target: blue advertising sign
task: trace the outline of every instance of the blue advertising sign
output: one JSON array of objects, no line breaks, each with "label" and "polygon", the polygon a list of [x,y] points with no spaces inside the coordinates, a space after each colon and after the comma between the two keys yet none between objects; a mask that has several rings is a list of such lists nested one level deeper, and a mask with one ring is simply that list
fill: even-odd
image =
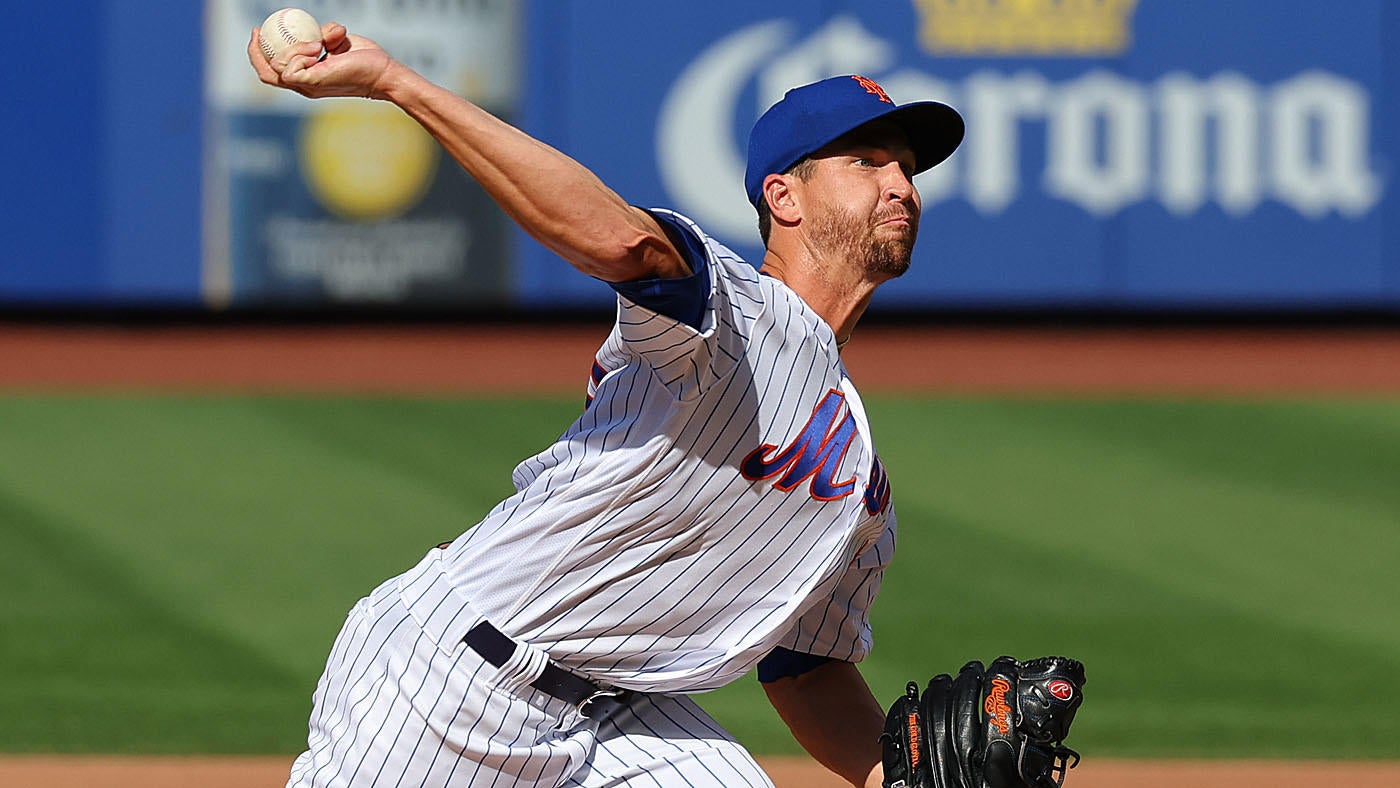
[{"label": "blue advertising sign", "polygon": [[[729,0],[669,5],[619,0],[602,11],[596,3],[562,0],[531,5],[524,125],[533,133],[578,158],[634,204],[676,207],[755,263],[762,259],[755,219],[742,188],[747,131],[759,114],[792,86],[847,72],[873,77],[898,102],[935,98],[959,108],[968,123],[967,140],[950,161],[917,179],[926,209],[913,266],[907,276],[881,290],[874,306],[1346,307],[1400,304],[1400,255],[1382,228],[1396,209],[1389,171],[1397,143],[1377,131],[1400,120],[1388,91],[1398,73],[1382,52],[1388,20],[1381,0],[1354,0],[1340,6],[1297,0],[883,0],[754,3]],[[563,263],[537,246],[524,242],[518,295],[526,303],[604,304],[610,293],[595,283],[557,274]]]},{"label": "blue advertising sign", "polygon": [[[1400,223],[1393,173],[1400,139],[1384,130],[1400,127],[1400,59],[1386,50],[1400,28],[1395,2],[1287,0],[714,0],[701,4],[543,0],[308,0],[301,4],[320,18],[350,22],[422,72],[579,159],[633,203],[678,208],[754,262],[761,260],[756,221],[742,188],[747,132],[759,114],[793,86],[843,72],[875,78],[898,102],[937,98],[957,106],[967,120],[968,139],[950,161],[917,179],[926,209],[911,272],[877,293],[874,308],[1380,308],[1400,312],[1400,247],[1386,228]],[[18,41],[17,61],[43,60],[43,42],[59,35],[96,56],[57,63],[56,80],[11,88],[0,196],[11,209],[0,221],[8,243],[0,260],[0,305],[129,305],[183,307],[390,305],[402,308],[491,305],[607,307],[613,295],[513,230],[482,190],[415,124],[389,106],[355,99],[312,101],[258,84],[244,59],[248,30],[279,4],[262,0],[148,0],[145,16],[105,0],[78,8],[44,6],[33,22],[51,35]],[[163,19],[196,55],[180,68],[152,69],[145,51],[125,45],[144,18]]]}]

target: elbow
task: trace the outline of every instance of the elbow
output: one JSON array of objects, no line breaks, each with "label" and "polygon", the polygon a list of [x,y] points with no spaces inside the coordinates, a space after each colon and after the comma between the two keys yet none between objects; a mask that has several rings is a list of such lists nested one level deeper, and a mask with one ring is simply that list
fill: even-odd
[{"label": "elbow", "polygon": [[597,246],[593,255],[592,265],[595,269],[592,275],[609,282],[621,282],[645,278],[649,275],[646,264],[648,247],[648,239],[641,237],[612,237]]},{"label": "elbow", "polygon": [[662,227],[642,210],[622,203],[599,204],[581,197],[572,201],[571,209],[554,215],[538,214],[532,217],[515,217],[533,236],[584,274],[609,282],[622,282],[687,275],[690,271]]},{"label": "elbow", "polygon": [[666,238],[635,228],[618,228],[617,232],[603,233],[589,244],[581,259],[574,264],[585,273],[607,282],[624,282],[672,275],[668,262],[675,254]]}]

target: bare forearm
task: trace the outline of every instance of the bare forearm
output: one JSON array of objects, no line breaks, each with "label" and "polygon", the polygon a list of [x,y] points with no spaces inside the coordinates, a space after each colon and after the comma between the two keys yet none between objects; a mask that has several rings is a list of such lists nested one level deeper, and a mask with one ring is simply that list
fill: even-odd
[{"label": "bare forearm", "polygon": [[537,240],[586,273],[612,282],[648,276],[670,276],[686,274],[678,256],[653,220],[630,206],[582,164],[397,63],[381,79],[382,97],[394,103],[425,127],[509,216]]},{"label": "bare forearm", "polygon": [[837,661],[828,663],[805,674],[764,684],[768,697],[799,743],[814,759],[856,786],[880,786],[881,780],[879,737],[884,727],[884,713],[856,667],[850,663]]}]

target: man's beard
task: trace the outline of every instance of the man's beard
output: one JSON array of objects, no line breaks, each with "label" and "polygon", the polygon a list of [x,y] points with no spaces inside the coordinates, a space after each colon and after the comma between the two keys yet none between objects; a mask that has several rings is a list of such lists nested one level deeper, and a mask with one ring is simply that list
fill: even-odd
[{"label": "man's beard", "polygon": [[[810,236],[814,245],[820,250],[838,258],[843,258],[873,278],[882,280],[899,277],[908,270],[918,227],[918,215],[912,210],[906,212],[909,224],[905,232],[895,233],[895,227],[873,225],[870,219],[860,217],[843,206],[829,205],[815,222]],[[875,223],[890,218],[893,214],[887,213],[876,217]]]}]

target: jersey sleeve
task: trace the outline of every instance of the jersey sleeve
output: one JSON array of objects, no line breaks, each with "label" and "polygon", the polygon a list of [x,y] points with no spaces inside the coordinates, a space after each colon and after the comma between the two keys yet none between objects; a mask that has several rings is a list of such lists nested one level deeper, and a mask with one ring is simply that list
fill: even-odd
[{"label": "jersey sleeve", "polygon": [[799,653],[858,663],[868,655],[873,643],[869,612],[880,588],[884,572],[893,555],[895,543],[895,518],[892,511],[881,537],[852,563],[831,595],[816,604],[801,616],[779,646]]},{"label": "jersey sleeve", "polygon": [[[682,215],[661,209],[652,209],[653,215],[685,238],[685,253],[695,274],[670,285],[659,282],[635,283],[618,289],[618,320],[614,331],[622,344],[654,370],[656,377],[678,400],[692,400],[731,372],[743,354],[746,328],[761,307],[756,288],[757,272]],[[703,287],[702,297],[691,302],[685,288]]]},{"label": "jersey sleeve", "polygon": [[705,244],[674,215],[654,212],[653,216],[665,226],[669,235],[677,241],[677,248],[691,270],[690,276],[609,283],[614,291],[634,303],[688,325],[701,331],[710,293],[709,265]]}]

